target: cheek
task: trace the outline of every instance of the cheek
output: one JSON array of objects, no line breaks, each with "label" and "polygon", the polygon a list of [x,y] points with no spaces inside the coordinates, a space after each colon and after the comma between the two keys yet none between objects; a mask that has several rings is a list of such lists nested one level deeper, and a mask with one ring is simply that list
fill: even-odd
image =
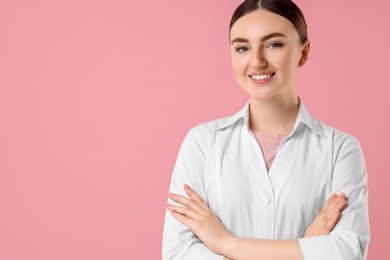
[{"label": "cheek", "polygon": [[236,78],[237,80],[237,76],[239,75],[239,67],[241,66],[238,66],[238,62],[236,58],[232,56],[231,59],[232,68],[234,75]]},{"label": "cheek", "polygon": [[283,55],[279,60],[279,65],[282,70],[287,74],[295,74],[298,67],[298,63],[299,59],[296,57],[298,56],[293,53],[288,54],[290,55]]},{"label": "cheek", "polygon": [[240,56],[232,54],[231,59],[232,67],[234,72],[236,76],[244,75],[247,67],[247,62],[245,57]]}]

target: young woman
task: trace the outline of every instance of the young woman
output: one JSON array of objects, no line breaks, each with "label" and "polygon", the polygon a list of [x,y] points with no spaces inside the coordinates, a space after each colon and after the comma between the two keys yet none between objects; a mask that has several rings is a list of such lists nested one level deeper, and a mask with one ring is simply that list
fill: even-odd
[{"label": "young woman", "polygon": [[163,259],[193,260],[224,259],[286,259],[328,260],[366,259],[369,240],[367,173],[363,153],[359,142],[355,137],[325,124],[311,115],[296,92],[295,80],[298,67],[303,66],[309,56],[310,46],[307,36],[306,22],[300,9],[290,0],[246,0],[234,12],[230,25],[231,60],[235,77],[241,88],[250,95],[250,99],[240,111],[231,116],[200,124],[190,129],[182,143],[173,172],[163,234]]}]

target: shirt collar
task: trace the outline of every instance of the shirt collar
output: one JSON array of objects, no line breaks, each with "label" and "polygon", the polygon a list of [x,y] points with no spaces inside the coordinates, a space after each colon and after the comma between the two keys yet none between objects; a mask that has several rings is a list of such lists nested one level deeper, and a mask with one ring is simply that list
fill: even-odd
[{"label": "shirt collar", "polygon": [[[300,97],[298,95],[299,105],[299,109],[297,117],[294,126],[293,133],[301,123],[309,127],[312,131],[321,136],[327,138],[317,119],[313,117],[307,109]],[[232,125],[240,119],[244,120],[247,127],[249,130],[249,108],[250,100],[248,100],[243,108],[235,114],[231,116],[217,122],[216,131],[221,129]]]}]

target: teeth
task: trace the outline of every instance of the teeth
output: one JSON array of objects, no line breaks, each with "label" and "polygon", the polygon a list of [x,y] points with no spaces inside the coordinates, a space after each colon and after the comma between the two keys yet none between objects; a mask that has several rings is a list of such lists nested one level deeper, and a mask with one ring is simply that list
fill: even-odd
[{"label": "teeth", "polygon": [[253,75],[252,78],[256,80],[262,80],[270,78],[272,75],[270,74],[266,74],[268,75]]}]

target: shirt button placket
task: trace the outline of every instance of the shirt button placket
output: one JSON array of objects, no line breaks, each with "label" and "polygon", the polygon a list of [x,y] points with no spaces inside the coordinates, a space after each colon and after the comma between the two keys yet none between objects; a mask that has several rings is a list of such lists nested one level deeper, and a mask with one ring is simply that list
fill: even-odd
[{"label": "shirt button placket", "polygon": [[261,238],[272,239],[274,239],[275,229],[276,213],[276,207],[275,198],[274,198],[272,189],[269,186],[269,192],[261,195],[260,200],[261,198],[260,205],[260,221],[261,225],[260,234],[259,234]]},{"label": "shirt button placket", "polygon": [[266,196],[263,196],[262,200],[264,204],[270,204],[271,200],[269,196],[265,195]]}]

